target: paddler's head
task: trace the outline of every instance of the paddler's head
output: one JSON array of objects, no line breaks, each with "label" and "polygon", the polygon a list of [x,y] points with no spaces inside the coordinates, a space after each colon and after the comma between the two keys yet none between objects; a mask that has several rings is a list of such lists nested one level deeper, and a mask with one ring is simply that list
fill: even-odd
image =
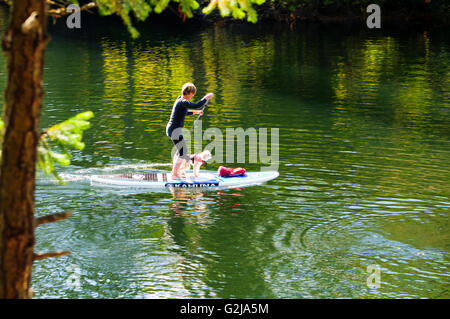
[{"label": "paddler's head", "polygon": [[190,83],[185,83],[182,88],[182,95],[185,99],[189,100],[194,96],[196,92],[196,88],[194,84]]}]

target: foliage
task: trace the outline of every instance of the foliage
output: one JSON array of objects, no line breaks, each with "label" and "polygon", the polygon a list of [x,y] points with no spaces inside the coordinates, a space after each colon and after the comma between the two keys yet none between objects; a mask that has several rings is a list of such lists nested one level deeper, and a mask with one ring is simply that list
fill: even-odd
[{"label": "foliage", "polygon": [[[172,5],[178,6],[178,12],[183,19],[194,17],[194,11],[198,10],[207,15],[216,9],[220,12],[222,17],[231,16],[236,19],[243,19],[247,17],[248,22],[257,23],[258,15],[255,7],[269,2],[273,7],[286,9],[292,11],[302,10],[305,15],[315,14],[323,10],[329,13],[339,13],[360,12],[365,13],[368,5],[374,3],[381,5],[383,9],[387,9],[395,11],[403,11],[412,13],[433,12],[446,18],[450,9],[450,2],[446,0],[400,0],[395,2],[386,0],[271,0],[80,0],[52,0],[48,0],[50,7],[49,13],[57,17],[68,14],[64,9],[68,3],[80,5],[82,10],[92,8],[95,4],[100,15],[106,16],[115,14],[120,16],[133,38],[139,37],[139,33],[133,25],[133,18],[138,21],[144,21],[152,13],[158,14],[169,8],[173,9]],[[0,0],[10,4],[14,0]]]},{"label": "foliage", "polygon": [[[42,133],[38,149],[38,167],[46,174],[50,174],[60,181],[62,181],[55,171],[54,167],[56,163],[62,166],[68,166],[71,162],[71,150],[75,149],[80,150],[84,149],[85,145],[82,141],[83,132],[90,127],[89,119],[93,118],[93,114],[90,110],[79,114],[67,120],[53,126]],[[3,128],[4,124],[2,120],[0,120],[0,132]],[[0,160],[1,158],[1,149],[0,151]]]},{"label": "foliage", "polygon": [[[42,134],[38,148],[38,166],[44,173],[53,175],[57,180],[62,181],[54,169],[55,163],[57,163],[62,166],[68,166],[71,162],[71,149],[81,150],[84,149],[85,145],[82,141],[83,132],[90,127],[89,119],[93,118],[93,114],[90,110],[79,114],[67,120],[53,126],[48,129]],[[4,124],[2,120],[0,120],[0,132],[3,128]],[[0,160],[1,158],[1,149],[0,151]]]},{"label": "foliage", "polygon": [[[63,166],[69,165],[71,161],[71,149],[81,150],[84,149],[85,145],[82,141],[83,132],[90,127],[89,119],[93,118],[93,114],[90,110],[79,114],[49,128],[42,134],[38,150],[38,167],[46,174],[51,174],[60,181],[62,180],[57,174],[54,168],[54,164],[57,163]],[[59,152],[53,151],[58,150]]]},{"label": "foliage", "polygon": [[[150,13],[161,13],[168,8],[171,3],[175,4],[178,8],[178,11],[183,18],[191,18],[194,16],[193,12],[203,6],[202,13],[208,14],[217,8],[223,17],[230,16],[237,19],[243,19],[247,17],[248,22],[257,23],[257,13],[253,6],[263,4],[267,0],[84,0],[80,1],[76,0],[70,0],[66,1],[58,0],[49,1],[49,13],[57,18],[70,13],[65,10],[68,3],[76,4],[86,9],[93,8],[86,4],[90,3],[95,4],[100,15],[106,16],[115,14],[120,16],[133,38],[139,37],[139,33],[133,25],[132,16],[138,21],[143,21],[148,17]],[[14,0],[2,0],[9,4]]]},{"label": "foliage", "polygon": [[[100,14],[105,16],[115,14],[120,16],[134,39],[140,34],[132,24],[131,13],[139,21],[143,21],[153,12],[158,14],[162,12],[169,6],[171,2],[177,4],[179,13],[184,17],[193,18],[193,11],[200,8],[200,3],[196,0],[127,0],[123,1],[119,0],[93,0],[97,6]],[[254,23],[257,23],[257,13],[253,6],[262,4],[267,0],[212,0],[206,1],[198,0],[204,3],[208,3],[202,10],[203,14],[208,14],[217,8],[223,17],[230,15],[237,19],[244,19],[247,15],[247,20]],[[77,4],[76,0],[70,1]]]},{"label": "foliage", "polygon": [[255,23],[257,22],[257,14],[256,10],[251,6],[254,4],[259,5],[263,4],[266,0],[233,0],[227,1],[211,0],[208,6],[201,11],[205,14],[208,14],[214,10],[217,7],[223,17],[231,15],[237,19],[243,19],[247,14],[248,18],[248,21]]}]

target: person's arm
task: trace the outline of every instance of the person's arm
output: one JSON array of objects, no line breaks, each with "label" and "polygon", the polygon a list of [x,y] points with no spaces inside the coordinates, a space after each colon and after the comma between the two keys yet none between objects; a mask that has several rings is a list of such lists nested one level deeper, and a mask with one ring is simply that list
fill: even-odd
[{"label": "person's arm", "polygon": [[[200,102],[194,103],[186,100],[184,101],[186,109],[196,109],[196,110],[200,109],[207,103],[208,99],[205,97],[198,101]],[[188,115],[192,115],[190,114],[188,113]]]},{"label": "person's arm", "polygon": [[185,105],[186,109],[193,109],[195,111],[190,111],[188,110],[187,115],[200,114],[200,115],[203,114],[203,111],[199,109],[205,106],[208,101],[212,98],[213,98],[214,94],[213,93],[209,93],[203,97],[199,102],[195,103],[193,103],[187,100],[185,100]]}]

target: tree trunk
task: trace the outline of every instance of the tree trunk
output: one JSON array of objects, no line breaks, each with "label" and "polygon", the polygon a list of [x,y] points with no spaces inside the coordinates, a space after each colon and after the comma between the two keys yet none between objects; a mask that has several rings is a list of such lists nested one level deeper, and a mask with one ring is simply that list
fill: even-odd
[{"label": "tree trunk", "polygon": [[45,48],[48,41],[46,33],[46,0],[13,0],[9,28],[3,38],[2,46],[7,58],[7,87],[5,92],[4,115],[4,136],[2,147],[0,174],[0,298],[30,298],[30,285],[33,260],[34,238],[34,199],[36,162],[39,137],[39,124],[41,112],[43,68],[43,63]]}]

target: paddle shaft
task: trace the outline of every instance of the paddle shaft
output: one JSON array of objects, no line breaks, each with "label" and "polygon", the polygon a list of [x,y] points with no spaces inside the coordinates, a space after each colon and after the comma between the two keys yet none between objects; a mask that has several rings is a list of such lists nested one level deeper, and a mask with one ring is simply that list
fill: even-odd
[{"label": "paddle shaft", "polygon": [[[197,118],[195,120],[190,130],[191,133],[193,129],[194,128],[196,123],[199,119],[202,114],[199,114]],[[206,107],[207,103],[208,105],[209,99],[207,99],[207,101],[204,106],[201,110],[203,112]]]}]

